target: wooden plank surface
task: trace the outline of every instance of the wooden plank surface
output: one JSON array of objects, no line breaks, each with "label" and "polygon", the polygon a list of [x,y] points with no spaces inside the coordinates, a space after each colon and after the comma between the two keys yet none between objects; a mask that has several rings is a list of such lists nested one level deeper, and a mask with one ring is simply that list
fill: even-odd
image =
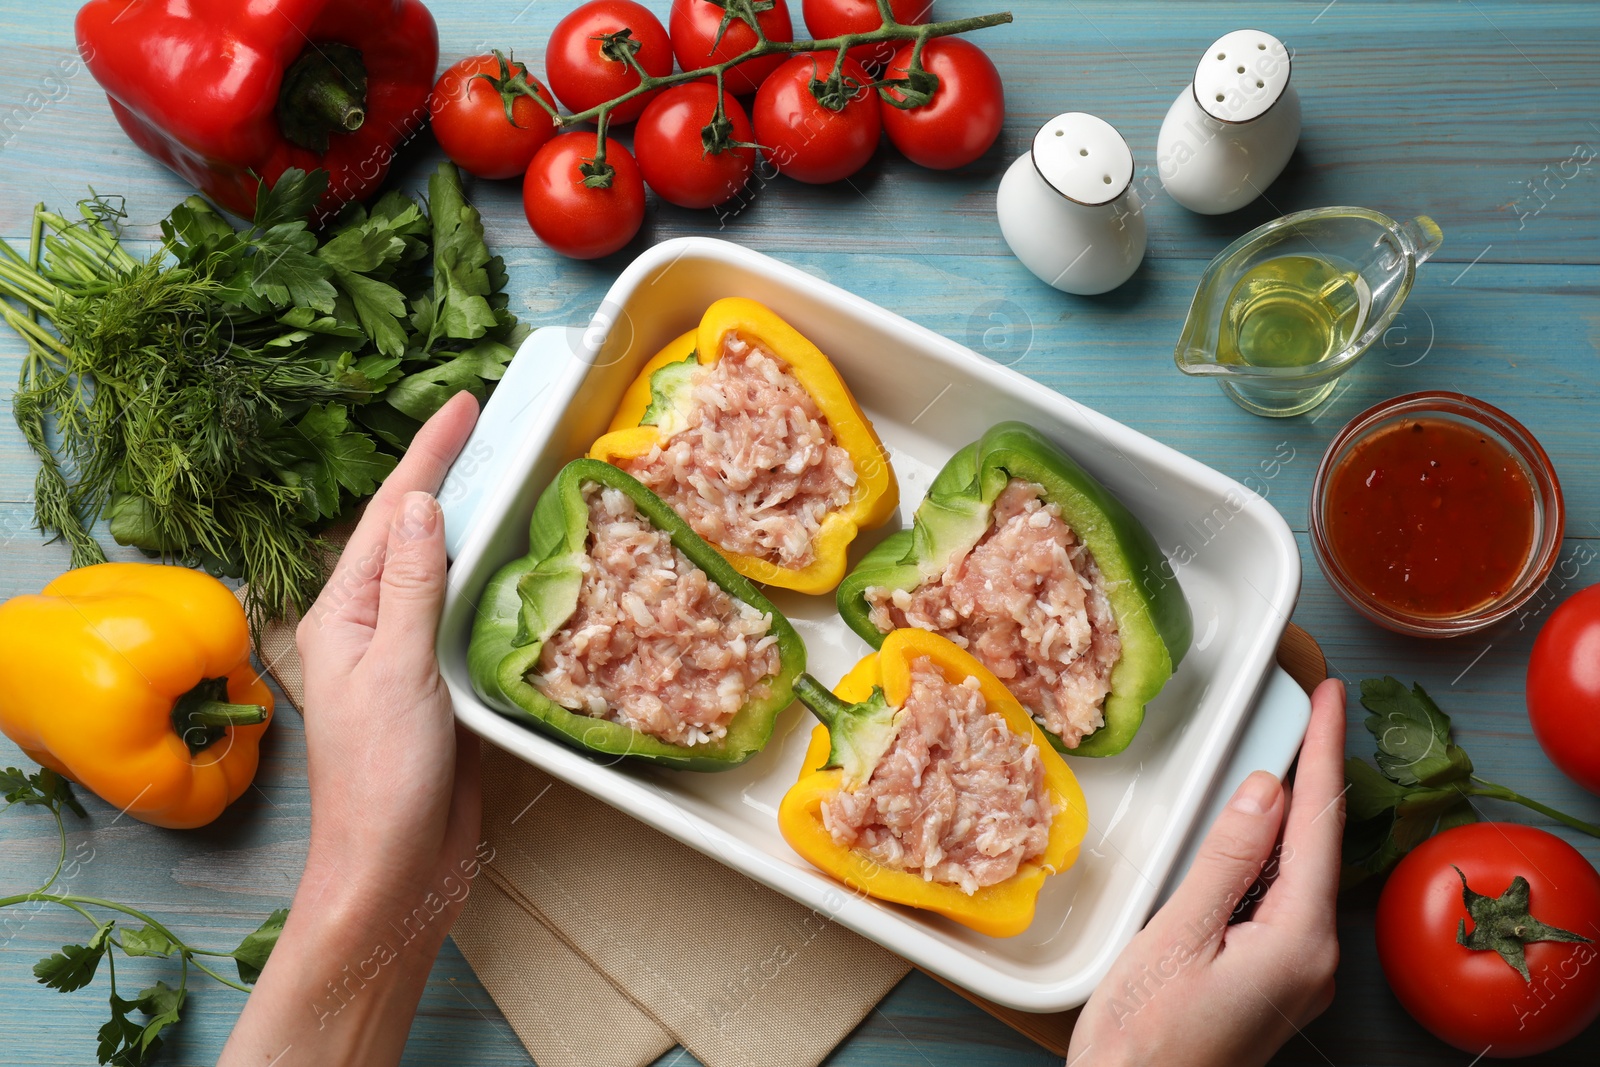
[{"label": "wooden plank surface", "polygon": [[[636,243],[600,264],[570,264],[537,247],[522,218],[516,185],[477,183],[470,190],[511,269],[513,306],[533,324],[583,322],[619,269],[650,242],[689,233],[712,233],[773,254],[963,342],[1238,478],[1267,495],[1297,531],[1307,572],[1296,619],[1320,640],[1331,672],[1352,681],[1383,672],[1422,682],[1452,715],[1482,774],[1581,816],[1600,819],[1600,802],[1554,771],[1528,735],[1522,673],[1536,627],[1563,592],[1596,581],[1600,511],[1594,404],[1600,396],[1600,178],[1591,162],[1566,183],[1546,178],[1580,146],[1600,146],[1600,4],[1494,1],[1264,3],[1017,0],[1017,23],[980,35],[1006,77],[1009,118],[1000,144],[974,166],[950,175],[919,171],[885,149],[853,183],[823,190],[775,181],[734,219],[656,206]],[[1570,512],[1561,575],[1527,613],[1480,637],[1432,643],[1387,635],[1355,617],[1321,579],[1305,539],[1308,486],[1324,446],[1343,421],[1380,398],[1420,388],[1457,388],[1502,406],[1540,437],[1561,475]],[[1447,236],[1395,327],[1332,403],[1310,417],[1258,420],[1171,366],[1172,345],[1203,262],[1241,232],[1281,211],[1336,203],[1364,204],[1397,215],[1431,213]],[[303,737],[292,713],[269,735],[257,786],[214,826],[184,835],[137,825],[92,802],[90,828],[73,834],[95,853],[72,888],[137,903],[171,919],[203,945],[226,948],[292,893],[307,835]],[[66,207],[89,186],[127,196],[137,237],[189,190],[129,145],[71,50],[73,5],[0,0],[0,238],[21,238],[34,201]],[[1091,110],[1118,125],[1131,143],[1148,200],[1151,247],[1144,269],[1124,288],[1099,299],[1070,298],[1042,286],[1005,252],[992,216],[994,182],[1043,118],[1062,110]],[[1222,219],[1189,215],[1164,196],[1154,174],[1154,138],[1162,116],[1205,43],[1238,26],[1260,26],[1294,47],[1306,128],[1299,152],[1264,201]],[[1280,1064],[1464,1064],[1407,1018],[1383,983],[1373,948],[1371,895],[1343,902],[1339,994],[1332,1009],[1278,1054]],[[1041,1064],[1060,1061],[927,978],[913,974],[829,1061],[840,1066]],[[31,983],[31,962],[84,931],[70,916],[44,912],[0,929],[0,1061],[16,1065],[90,1063],[104,1000],[92,994],[57,995]],[[476,1065],[527,1064],[528,1058],[452,946],[447,946],[429,983],[406,1062]],[[8,414],[0,410],[0,597],[36,589],[64,565],[64,554],[28,530],[32,466]],[[444,61],[488,46],[513,47],[536,65],[547,31],[572,4],[565,0],[437,0]],[[0,817],[0,890],[25,889],[53,862],[53,828],[30,811]],[[169,1063],[211,1063],[241,1003],[233,991],[202,988]],[[1600,1032],[1540,1061],[1591,1065]],[[405,156],[397,179],[414,184],[435,158],[424,148]],[[21,346],[0,332],[0,381],[14,379]],[[970,0],[937,0],[942,16],[1000,8]],[[1349,723],[1349,751],[1370,756],[1371,745],[1356,713]],[[1597,863],[1600,843],[1562,832]],[[1517,820],[1521,812],[1485,805],[1485,814]],[[7,742],[0,763],[21,760]]]}]

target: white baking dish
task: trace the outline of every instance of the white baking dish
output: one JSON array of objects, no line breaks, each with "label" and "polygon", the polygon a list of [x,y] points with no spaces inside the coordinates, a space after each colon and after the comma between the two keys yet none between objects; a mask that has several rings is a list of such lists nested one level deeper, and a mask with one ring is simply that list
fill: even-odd
[{"label": "white baking dish", "polygon": [[[440,641],[442,668],[461,721],[487,740],[981,996],[1024,1010],[1051,1011],[1081,1005],[1183,866],[1192,831],[1255,766],[1283,773],[1303,736],[1310,705],[1273,662],[1273,652],[1298,594],[1298,551],[1287,524],[1268,503],[1219,473],[915,324],[771,258],[716,239],[690,238],[664,242],[645,252],[618,277],[589,330],[542,328],[528,340],[494,395],[441,495],[453,563]],[[525,552],[530,509],[551,476],[603,432],[625,387],[652,353],[696,322],[713,299],[748,296],[771,306],[831,357],[888,447],[901,485],[901,523],[907,522],[931,477],[956,450],[1002,419],[1023,419],[1052,436],[1141,516],[1169,556],[1195,613],[1195,642],[1129,750],[1115,758],[1070,760],[1088,796],[1091,829],[1076,867],[1047,881],[1032,928],[1013,939],[991,939],[936,916],[859,897],[800,859],[781,838],[774,818],[779,799],[796,778],[814,720],[797,704],[784,713],[770,747],[740,769],[701,775],[593,759],[495,713],[473,693],[464,659],[477,598],[494,569]],[[834,614],[833,598],[778,592],[773,597],[807,641],[810,672],[830,685],[868,649]],[[895,526],[859,538],[853,559]]]}]

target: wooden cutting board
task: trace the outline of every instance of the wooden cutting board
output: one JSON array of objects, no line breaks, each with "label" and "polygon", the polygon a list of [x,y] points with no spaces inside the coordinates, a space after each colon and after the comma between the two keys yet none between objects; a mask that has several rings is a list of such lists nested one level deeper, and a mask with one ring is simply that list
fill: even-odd
[{"label": "wooden cutting board", "polygon": [[[1028,1013],[993,1003],[964,990],[936,975],[930,976],[1053,1053],[1065,1057],[1079,1009],[1047,1014]],[[1327,677],[1326,659],[1316,640],[1302,628],[1291,622],[1287,626],[1277,650],[1277,662],[1308,694]]]}]

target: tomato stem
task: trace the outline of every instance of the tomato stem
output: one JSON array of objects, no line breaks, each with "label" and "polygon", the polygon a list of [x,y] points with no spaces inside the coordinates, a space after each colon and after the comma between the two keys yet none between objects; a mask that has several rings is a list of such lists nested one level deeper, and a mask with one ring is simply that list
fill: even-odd
[{"label": "tomato stem", "polygon": [[606,160],[607,129],[609,118],[609,109],[598,116],[596,130],[596,148],[594,156],[580,164],[579,170],[583,177],[583,186],[595,189],[611,188],[615,170]]},{"label": "tomato stem", "polygon": [[502,101],[507,121],[512,127],[518,128],[514,115],[514,105],[517,98],[524,96],[531,98],[544,110],[553,116],[556,112],[543,98],[535,87],[538,83],[533,81],[526,66],[516,61],[513,54],[509,56],[496,49],[492,53],[499,66],[498,76],[479,73],[468,79],[468,87],[471,80],[483,80],[499,95]]},{"label": "tomato stem", "polygon": [[736,18],[750,27],[759,42],[763,43],[767,40],[758,19],[759,14],[772,10],[775,5],[773,0],[708,0],[715,5],[722,8],[724,12],[712,41],[712,53],[719,46],[727,30]]},{"label": "tomato stem", "polygon": [[770,10],[772,5],[761,7],[751,3],[748,7],[748,15],[744,14],[740,16],[752,30],[760,44],[767,43],[767,39],[757,17],[762,10]]},{"label": "tomato stem", "polygon": [[[929,104],[939,85],[939,78],[923,66],[922,57],[928,38],[923,36],[917,36],[904,77],[886,77],[873,81],[872,86],[877,89],[881,100],[887,104],[902,110],[908,110]],[[884,73],[889,74],[887,66]]]},{"label": "tomato stem", "polygon": [[[745,3],[740,0],[725,0],[724,10],[752,24],[758,43],[739,55],[700,69],[679,71],[659,77],[647,75],[631,49],[621,48],[622,57],[640,76],[640,84],[608,101],[568,116],[552,112],[553,121],[562,128],[589,122],[601,122],[617,107],[633,99],[662,89],[712,76],[719,77],[734,67],[765,56],[834,51],[841,57],[834,66],[837,74],[849,49],[862,45],[910,40],[917,41],[919,59],[921,46],[931,39],[1010,23],[1014,20],[1010,11],[915,25],[902,24],[896,21],[885,0],[877,0],[885,21],[877,29],[817,40],[775,41],[767,38],[753,19],[744,19]],[[549,109],[536,93],[534,99]],[[603,147],[597,162],[603,162]],[[752,3],[750,11],[760,10]]]},{"label": "tomato stem", "polygon": [[1532,915],[1530,909],[1530,884],[1524,876],[1517,874],[1507,889],[1497,898],[1486,897],[1472,889],[1460,867],[1454,867],[1462,886],[1463,903],[1474,923],[1474,929],[1468,933],[1465,920],[1458,920],[1456,942],[1472,951],[1494,951],[1530,985],[1531,975],[1525,959],[1525,944],[1539,942],[1592,943],[1590,938],[1543,922]]}]

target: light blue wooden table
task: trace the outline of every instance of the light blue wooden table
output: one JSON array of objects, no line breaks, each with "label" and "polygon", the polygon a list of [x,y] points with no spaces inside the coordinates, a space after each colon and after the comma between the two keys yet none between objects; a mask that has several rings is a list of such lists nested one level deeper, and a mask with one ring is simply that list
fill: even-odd
[{"label": "light blue wooden table", "polygon": [[[1529,735],[1522,672],[1537,625],[1566,591],[1600,580],[1600,470],[1595,412],[1600,396],[1600,164],[1560,165],[1600,144],[1600,4],[1472,0],[1270,3],[1014,0],[1015,24],[978,35],[1006,78],[1009,117],[1000,142],[982,161],[951,175],[919,171],[886,148],[849,184],[813,189],[778,180],[723,226],[706,214],[657,206],[631,248],[599,264],[573,264],[543,250],[525,226],[516,184],[476,184],[470,191],[511,271],[512,305],[533,324],[584,322],[619,268],[652,241],[711,232],[782,258],[1016,367],[1040,381],[1264,490],[1298,533],[1307,572],[1296,620],[1319,638],[1336,673],[1350,680],[1385,672],[1421,682],[1455,718],[1459,737],[1485,776],[1593,821],[1600,802],[1553,771]],[[1323,449],[1340,424],[1378,399],[1423,388],[1450,388],[1486,398],[1526,423],[1554,458],[1569,505],[1563,574],[1525,614],[1484,635],[1437,643],[1391,637],[1353,615],[1323,582],[1305,542],[1308,485]],[[1243,413],[1210,385],[1177,374],[1170,352],[1202,265],[1236,235],[1284,211],[1356,203],[1398,216],[1431,213],[1447,236],[1393,330],[1330,404],[1309,416],[1270,422]],[[256,787],[211,828],[179,835],[122,819],[90,797],[91,821],[72,835],[95,852],[72,888],[141,905],[215,947],[231,946],[269,910],[290,899],[309,827],[302,736],[291,712],[272,731]],[[190,190],[128,143],[71,50],[73,3],[0,2],[0,236],[21,238],[36,200],[68,207],[86,188],[126,195],[138,236]],[[1103,298],[1075,299],[1044,287],[1007,254],[992,213],[997,178],[1047,116],[1084,109],[1116,124],[1132,145],[1149,208],[1150,252],[1141,273]],[[1206,43],[1242,25],[1269,30],[1294,48],[1306,130],[1287,171],[1260,202],[1222,219],[1191,216],[1163,195],[1152,164],[1157,126]],[[1341,906],[1342,963],[1335,1006],[1281,1052],[1278,1064],[1466,1064],[1412,1022],[1385,988],[1374,954],[1372,896],[1356,896]],[[913,975],[888,997],[829,1062],[845,1066],[1046,1064],[1054,1059],[929,980]],[[76,916],[47,911],[5,927],[0,957],[0,1063],[89,1064],[104,993],[57,994],[32,984],[32,962],[84,932]],[[406,1062],[517,1065],[529,1059],[452,945],[432,972]],[[65,553],[29,530],[33,465],[6,410],[0,423],[0,597],[37,589],[65,565]],[[445,61],[496,45],[535,60],[568,0],[436,0]],[[54,859],[54,826],[33,812],[13,811],[0,818],[0,891],[27,889]],[[203,986],[165,1063],[211,1063],[242,1003],[233,991]],[[1600,1029],[1538,1063],[1594,1064]],[[397,179],[412,185],[433,166],[427,148],[405,159]],[[0,378],[15,378],[21,346],[0,331]],[[937,0],[943,17],[1005,8],[972,0]],[[1351,753],[1372,754],[1356,713],[1348,727]],[[1598,863],[1600,842],[1562,833]],[[1519,820],[1521,811],[1484,805],[1487,816]],[[22,760],[7,742],[0,763]]]}]

